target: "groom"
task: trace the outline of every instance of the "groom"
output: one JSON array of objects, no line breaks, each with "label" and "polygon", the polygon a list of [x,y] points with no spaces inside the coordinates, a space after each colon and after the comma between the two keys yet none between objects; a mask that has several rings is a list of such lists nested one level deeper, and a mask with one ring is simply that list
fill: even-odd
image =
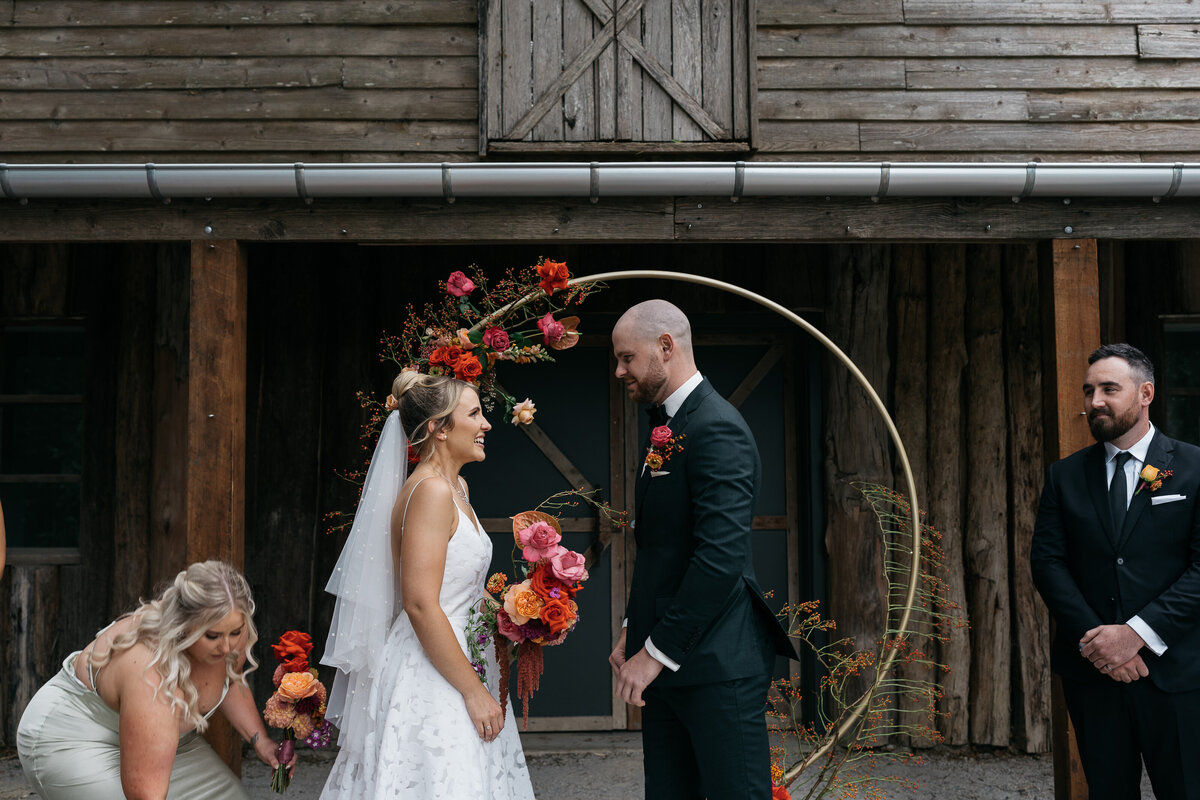
[{"label": "groom", "polygon": [[622,701],[642,707],[646,797],[691,800],[771,796],[769,749],[764,711],[775,654],[797,658],[787,635],[763,599],[752,568],[751,527],[760,480],[760,463],[754,439],[743,418],[698,372],[693,358],[689,320],[677,307],[660,299],[634,305],[618,320],[612,335],[618,377],[634,401],[651,404],[652,434],[637,476],[634,522],[638,553],[624,627],[610,657]]}]

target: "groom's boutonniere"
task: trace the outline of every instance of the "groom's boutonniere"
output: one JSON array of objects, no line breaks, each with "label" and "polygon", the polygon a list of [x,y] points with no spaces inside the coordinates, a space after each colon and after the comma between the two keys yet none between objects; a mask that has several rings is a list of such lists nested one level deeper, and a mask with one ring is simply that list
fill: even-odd
[{"label": "groom's boutonniere", "polygon": [[1139,484],[1134,493],[1135,497],[1142,489],[1147,489],[1152,493],[1160,489],[1164,480],[1172,476],[1173,472],[1170,470],[1161,471],[1156,467],[1146,463],[1139,476],[1140,479]]},{"label": "groom's boutonniere", "polygon": [[674,435],[669,426],[663,425],[652,428],[650,436],[650,445],[647,451],[644,463],[651,471],[652,478],[656,473],[663,474],[662,467],[674,453],[683,451],[682,446],[678,443],[685,435]]}]

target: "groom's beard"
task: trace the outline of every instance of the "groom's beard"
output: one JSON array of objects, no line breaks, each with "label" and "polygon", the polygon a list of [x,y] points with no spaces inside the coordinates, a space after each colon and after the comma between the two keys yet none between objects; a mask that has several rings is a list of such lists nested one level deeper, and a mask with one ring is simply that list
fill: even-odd
[{"label": "groom's beard", "polygon": [[1091,432],[1096,441],[1101,443],[1112,441],[1122,436],[1134,427],[1138,420],[1139,410],[1137,406],[1133,406],[1120,416],[1113,415],[1111,411],[1107,410],[1094,409],[1088,412],[1088,424]]},{"label": "groom's beard", "polygon": [[664,367],[660,362],[654,361],[650,365],[644,375],[635,381],[631,396],[632,401],[639,403],[651,404],[656,402],[659,394],[667,382],[667,375]]}]

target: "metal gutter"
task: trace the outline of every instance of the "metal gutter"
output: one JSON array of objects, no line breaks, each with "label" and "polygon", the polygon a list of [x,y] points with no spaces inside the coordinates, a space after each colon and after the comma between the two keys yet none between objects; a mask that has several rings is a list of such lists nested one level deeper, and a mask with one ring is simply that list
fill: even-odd
[{"label": "metal gutter", "polygon": [[8,200],[63,199],[154,199],[169,203],[172,198],[295,198],[307,201],[330,198],[442,198],[450,203],[459,198],[586,197],[595,201],[603,197],[688,196],[766,197],[771,196],[884,197],[1139,197],[1158,199],[1200,196],[1200,163],[1098,163],[740,162],[440,163],[345,164],[341,163],[148,164],[0,164],[0,191]]}]

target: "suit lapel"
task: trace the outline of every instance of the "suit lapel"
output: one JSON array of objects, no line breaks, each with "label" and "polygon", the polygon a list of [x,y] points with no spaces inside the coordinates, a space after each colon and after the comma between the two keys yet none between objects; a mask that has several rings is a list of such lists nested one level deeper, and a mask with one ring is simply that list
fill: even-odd
[{"label": "suit lapel", "polygon": [[[1124,545],[1145,509],[1151,504],[1151,493],[1148,488],[1137,491],[1137,487],[1141,484],[1140,476],[1135,483],[1135,494],[1132,499],[1124,521],[1124,525],[1117,542],[1118,549]],[[1147,453],[1145,464],[1158,467],[1160,471],[1168,469],[1173,459],[1174,442],[1156,431]]]},{"label": "suit lapel", "polygon": [[1108,544],[1115,546],[1117,538],[1114,529],[1108,494],[1108,484],[1106,478],[1106,450],[1102,444],[1095,444],[1090,450],[1085,461],[1085,482],[1092,500],[1097,517],[1100,521]]},{"label": "suit lapel", "polygon": [[[673,435],[680,435],[683,431],[693,410],[714,390],[710,383],[705,379],[689,394],[675,415],[670,419],[669,426]],[[635,487],[635,501],[636,517],[640,517],[642,505],[652,483],[649,468],[642,470],[642,462],[649,447],[649,441],[648,436],[641,451],[643,459],[638,465],[638,477]]]}]

